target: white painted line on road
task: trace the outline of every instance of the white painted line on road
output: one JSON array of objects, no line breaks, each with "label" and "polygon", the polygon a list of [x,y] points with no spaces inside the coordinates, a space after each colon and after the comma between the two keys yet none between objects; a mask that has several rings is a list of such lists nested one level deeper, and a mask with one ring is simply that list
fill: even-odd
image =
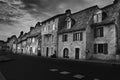
[{"label": "white painted line on road", "polygon": [[53,72],[54,72],[58,71],[58,69],[48,69]]},{"label": "white painted line on road", "polygon": [[0,71],[0,80],[6,80],[2,73]]},{"label": "white painted line on road", "polygon": [[96,78],[95,78],[94,80],[101,80]]},{"label": "white painted line on road", "polygon": [[70,72],[64,71],[63,71],[59,73],[65,75],[70,74]]},{"label": "white painted line on road", "polygon": [[85,76],[78,74],[76,75],[75,75],[72,77],[79,79],[81,79],[85,77]]}]

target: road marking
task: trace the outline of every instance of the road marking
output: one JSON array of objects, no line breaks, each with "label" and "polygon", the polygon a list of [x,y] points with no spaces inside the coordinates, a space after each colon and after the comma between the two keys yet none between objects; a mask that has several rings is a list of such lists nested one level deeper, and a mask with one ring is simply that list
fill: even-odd
[{"label": "road marking", "polygon": [[70,72],[64,71],[63,71],[59,73],[65,75],[70,74]]},{"label": "road marking", "polygon": [[95,78],[94,80],[101,80],[96,78]]},{"label": "road marking", "polygon": [[79,79],[85,78],[83,77],[85,76],[78,74],[76,75],[75,75],[72,77]]},{"label": "road marking", "polygon": [[0,80],[6,80],[2,73],[0,71]]},{"label": "road marking", "polygon": [[54,72],[58,71],[58,69],[48,69],[53,72]]}]

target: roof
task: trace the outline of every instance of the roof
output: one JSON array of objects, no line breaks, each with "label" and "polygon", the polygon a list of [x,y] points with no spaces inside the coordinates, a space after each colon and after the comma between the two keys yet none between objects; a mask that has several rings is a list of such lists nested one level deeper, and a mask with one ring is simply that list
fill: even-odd
[{"label": "roof", "polygon": [[[102,22],[98,23],[93,23],[92,26],[99,26],[111,24],[114,24],[115,20],[116,13],[117,9],[115,4],[113,4],[115,3],[111,4],[100,9],[101,11],[102,9],[103,14],[104,12]],[[104,14],[105,14],[105,15],[104,16]]]},{"label": "roof", "polygon": [[33,29],[27,37],[28,38],[39,36],[39,35],[41,31],[40,28],[42,27],[37,27]]},{"label": "roof", "polygon": [[60,14],[56,15],[50,18],[43,21],[42,24],[43,24],[47,22],[60,16],[65,15],[63,14]]},{"label": "roof", "polygon": [[93,14],[93,12],[97,9],[99,9],[98,6],[93,6],[91,7],[90,7],[81,11],[77,12],[73,14],[71,14],[70,18],[71,16],[71,20],[72,18],[75,22],[74,25],[69,29],[66,28],[66,24],[64,27],[64,28],[59,31],[58,30],[58,34],[67,33],[72,31],[85,30],[88,25],[88,23],[90,19]]}]

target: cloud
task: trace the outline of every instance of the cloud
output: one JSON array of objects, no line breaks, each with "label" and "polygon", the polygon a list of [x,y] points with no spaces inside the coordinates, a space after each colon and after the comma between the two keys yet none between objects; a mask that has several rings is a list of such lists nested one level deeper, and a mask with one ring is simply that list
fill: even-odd
[{"label": "cloud", "polygon": [[19,23],[14,19],[19,17],[22,16],[23,16],[23,15],[20,10],[11,5],[10,5],[6,2],[0,1],[0,23],[4,24],[8,24],[11,25],[15,23]]},{"label": "cloud", "polygon": [[114,1],[112,0],[21,0],[21,1],[24,6],[25,7],[21,7],[21,9],[27,10],[28,12],[29,13],[35,18],[43,16],[47,19],[47,18],[60,13],[64,13],[66,9],[70,9],[74,12],[79,11],[83,9],[87,8],[94,5],[99,5],[101,7],[105,5],[110,4],[110,2]]}]

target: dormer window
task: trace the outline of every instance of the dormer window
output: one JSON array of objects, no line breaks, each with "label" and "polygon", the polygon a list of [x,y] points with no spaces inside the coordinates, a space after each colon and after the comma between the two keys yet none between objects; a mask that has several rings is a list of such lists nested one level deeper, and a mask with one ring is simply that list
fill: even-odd
[{"label": "dormer window", "polygon": [[69,16],[66,20],[67,24],[67,29],[70,29],[71,27],[71,18]]},{"label": "dormer window", "polygon": [[56,30],[56,26],[57,25],[53,24],[53,30]]},{"label": "dormer window", "polygon": [[97,23],[102,22],[102,11],[98,11],[94,16],[94,23]]}]

